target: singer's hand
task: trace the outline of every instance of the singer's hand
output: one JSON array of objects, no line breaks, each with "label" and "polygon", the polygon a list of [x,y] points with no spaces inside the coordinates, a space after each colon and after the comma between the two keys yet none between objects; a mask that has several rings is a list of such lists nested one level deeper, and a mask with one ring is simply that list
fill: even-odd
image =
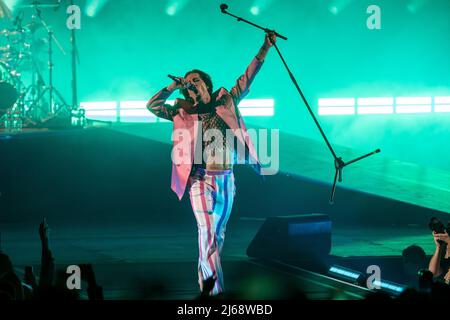
[{"label": "singer's hand", "polygon": [[276,38],[277,38],[275,33],[273,32],[267,32],[265,36],[264,46],[269,47],[273,46],[276,42]]},{"label": "singer's hand", "polygon": [[183,78],[179,77],[180,81],[174,81],[167,87],[167,91],[168,90],[172,92],[178,89],[182,89],[186,83],[187,81]]}]

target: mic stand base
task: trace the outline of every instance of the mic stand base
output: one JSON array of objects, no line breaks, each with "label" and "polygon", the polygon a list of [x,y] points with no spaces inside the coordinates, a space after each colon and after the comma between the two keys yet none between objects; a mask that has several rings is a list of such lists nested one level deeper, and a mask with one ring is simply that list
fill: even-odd
[{"label": "mic stand base", "polygon": [[337,183],[338,181],[341,182],[343,181],[342,176],[342,172],[344,168],[346,166],[370,156],[380,152],[382,150],[378,149],[374,151],[357,158],[354,159],[346,163],[342,160],[342,157],[336,158],[334,163],[335,165],[335,174],[332,189],[329,203],[332,205],[334,204],[334,199]]}]

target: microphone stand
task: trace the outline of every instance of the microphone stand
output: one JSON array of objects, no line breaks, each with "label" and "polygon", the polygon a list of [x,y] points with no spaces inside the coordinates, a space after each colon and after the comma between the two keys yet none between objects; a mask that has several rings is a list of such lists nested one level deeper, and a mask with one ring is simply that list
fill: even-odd
[{"label": "microphone stand", "polygon": [[[72,28],[71,32],[71,36],[72,52],[71,51],[72,62],[71,67],[72,65],[72,110],[78,110],[79,105],[78,104],[78,98],[77,77],[77,64],[79,64],[80,63],[79,58],[79,54],[76,42],[76,33],[75,28]],[[73,6],[74,4],[74,0],[70,0],[70,5]]]},{"label": "microphone stand", "polygon": [[54,106],[54,93],[59,98],[63,106],[67,108],[68,106],[61,94],[53,85],[53,70],[54,66],[53,61],[53,42],[55,43],[61,52],[65,55],[66,53],[59,42],[55,36],[53,31],[47,24],[42,17],[38,2],[34,0],[33,4],[32,4],[36,12],[36,16],[40,24],[43,26],[47,33],[48,37],[48,60],[49,84],[40,94],[36,99],[36,102],[40,101],[48,90],[49,92],[48,102],[49,106],[49,111],[52,116],[56,116],[56,113],[60,110],[56,110],[56,106]]},{"label": "microphone stand", "polygon": [[[337,182],[342,182],[342,172],[345,167],[353,163],[375,154],[380,152],[382,150],[378,149],[374,151],[347,162],[343,161],[342,157],[338,157],[326,136],[316,117],[302,91],[299,85],[286,62],[283,56],[276,43],[273,44],[287,71],[293,83],[301,97],[310,114],[314,121],[334,159],[335,173],[329,204],[333,204],[334,202],[335,193]],[[242,21],[255,27],[262,30],[267,33],[272,32],[279,38],[287,41],[287,37],[281,35],[274,30],[262,27],[245,19],[232,14],[227,11],[229,5],[221,4],[220,7],[222,13],[230,16],[236,18],[238,22]]]},{"label": "microphone stand", "polygon": [[[78,95],[77,76],[77,66],[80,62],[79,57],[79,52],[77,46],[76,36],[76,32],[75,28],[71,28],[70,38],[71,46],[71,71],[72,77],[71,81],[72,89],[72,101],[71,110],[74,111],[79,109]],[[58,4],[54,11],[57,11],[62,5],[62,0],[58,0]],[[68,5],[73,6],[74,4],[74,0],[70,0]]]}]

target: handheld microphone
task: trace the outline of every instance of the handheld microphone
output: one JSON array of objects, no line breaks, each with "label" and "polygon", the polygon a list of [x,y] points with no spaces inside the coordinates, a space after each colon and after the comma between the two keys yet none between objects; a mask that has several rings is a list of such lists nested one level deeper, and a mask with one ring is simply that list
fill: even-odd
[{"label": "handheld microphone", "polygon": [[228,9],[228,5],[224,4],[222,4],[221,3],[220,8],[223,14],[224,13],[226,13],[224,12]]},{"label": "handheld microphone", "polygon": [[173,80],[177,82],[178,83],[182,83],[181,79],[179,77],[175,77],[175,76],[169,74],[168,77]]},{"label": "handheld microphone", "polygon": [[188,89],[192,91],[197,95],[198,94],[198,90],[197,89],[193,84],[189,82],[183,83],[179,77],[175,77],[175,76],[169,74],[168,77],[178,83],[183,85],[185,89]]}]

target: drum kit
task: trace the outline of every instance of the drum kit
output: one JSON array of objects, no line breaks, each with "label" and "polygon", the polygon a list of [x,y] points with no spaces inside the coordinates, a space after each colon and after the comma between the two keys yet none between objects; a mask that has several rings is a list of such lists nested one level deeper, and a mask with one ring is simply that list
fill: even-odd
[{"label": "drum kit", "polygon": [[[59,4],[39,4],[35,0],[33,4],[17,6],[20,10],[18,14],[13,16],[4,3],[0,0],[0,20],[7,20],[11,27],[0,30],[0,128],[7,128],[12,116],[24,126],[32,127],[40,124],[53,117],[62,110],[71,111],[69,106],[57,89],[53,85],[53,44],[56,44],[60,51],[65,53],[55,36],[51,28],[41,16],[42,9],[49,8],[55,8]],[[43,72],[47,66],[49,74],[44,77]]]}]

